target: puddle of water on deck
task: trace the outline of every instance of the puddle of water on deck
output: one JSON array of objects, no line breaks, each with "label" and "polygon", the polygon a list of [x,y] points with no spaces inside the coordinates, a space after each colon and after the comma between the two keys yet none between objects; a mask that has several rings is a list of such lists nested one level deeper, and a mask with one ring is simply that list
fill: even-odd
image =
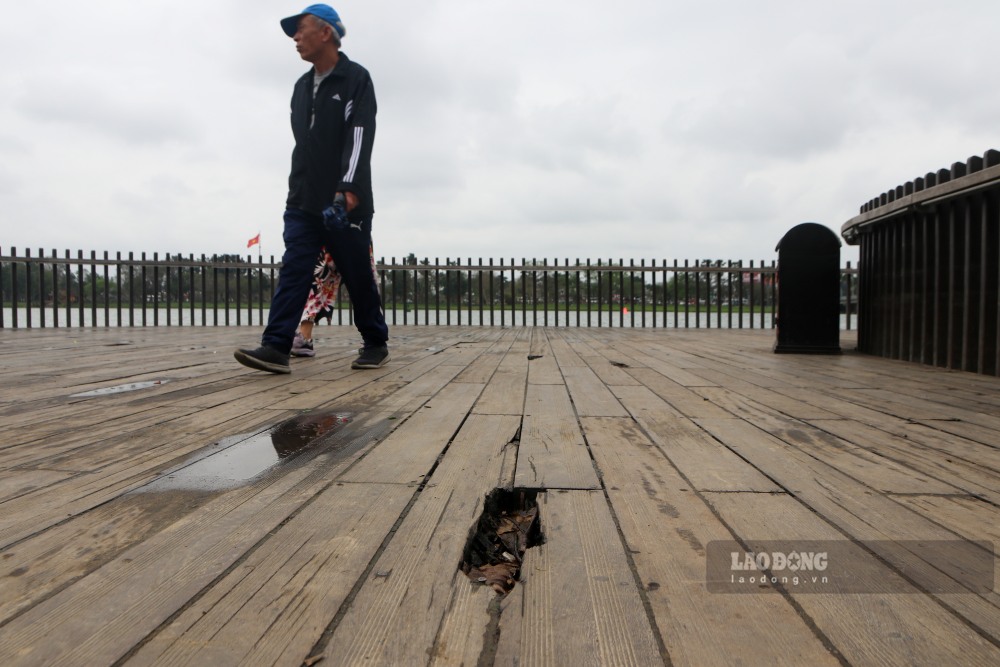
[{"label": "puddle of water on deck", "polygon": [[137,382],[102,388],[70,395],[71,398],[82,397],[90,397],[114,394],[143,389],[164,384],[170,380],[156,380],[154,381]]},{"label": "puddle of water on deck", "polygon": [[349,413],[330,411],[305,413],[285,421],[265,431],[249,436],[235,436],[217,444],[237,440],[235,444],[225,447],[219,451],[194,461],[138,489],[143,492],[155,492],[171,490],[193,490],[212,491],[232,488],[248,482],[279,464],[306,450],[320,438],[334,432],[352,419]]}]

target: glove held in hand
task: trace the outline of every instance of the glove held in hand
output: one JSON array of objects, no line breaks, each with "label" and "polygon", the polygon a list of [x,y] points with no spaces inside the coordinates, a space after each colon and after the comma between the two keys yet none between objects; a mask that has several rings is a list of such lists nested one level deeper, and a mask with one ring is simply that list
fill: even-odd
[{"label": "glove held in hand", "polygon": [[337,193],[334,199],[332,206],[326,208],[322,213],[324,225],[330,231],[344,231],[348,229],[350,225],[348,220],[345,203],[345,196],[341,193]]}]

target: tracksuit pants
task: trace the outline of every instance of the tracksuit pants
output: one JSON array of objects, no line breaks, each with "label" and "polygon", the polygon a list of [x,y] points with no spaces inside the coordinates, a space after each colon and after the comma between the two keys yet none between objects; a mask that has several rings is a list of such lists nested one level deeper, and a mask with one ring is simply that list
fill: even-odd
[{"label": "tracksuit pants", "polygon": [[355,324],[366,346],[381,346],[387,343],[388,333],[374,269],[370,219],[363,222],[359,229],[354,226],[344,231],[332,232],[325,228],[322,217],[296,209],[286,209],[284,216],[284,230],[283,235],[285,247],[277,288],[271,300],[268,322],[262,337],[262,343],[286,354],[290,352],[295,332],[301,318],[314,278],[314,270],[321,248],[325,247],[331,255],[351,298]]}]

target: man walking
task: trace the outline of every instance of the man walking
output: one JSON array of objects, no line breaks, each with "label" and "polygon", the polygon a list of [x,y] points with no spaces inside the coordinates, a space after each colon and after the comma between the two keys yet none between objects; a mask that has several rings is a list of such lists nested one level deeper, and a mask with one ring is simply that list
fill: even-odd
[{"label": "man walking", "polygon": [[301,58],[314,66],[295,83],[291,104],[291,124],[295,142],[284,221],[285,254],[260,348],[236,350],[234,357],[245,366],[274,373],[290,373],[289,352],[312,282],[316,258],[324,245],[332,257],[349,292],[356,326],[364,342],[351,368],[377,368],[389,361],[388,334],[375,273],[371,234],[373,203],[370,161],[375,131],[376,101],[372,81],[367,70],[340,52],[341,39],[346,31],[337,12],[326,4],[313,4],[298,15],[283,19],[280,26],[294,41]]}]

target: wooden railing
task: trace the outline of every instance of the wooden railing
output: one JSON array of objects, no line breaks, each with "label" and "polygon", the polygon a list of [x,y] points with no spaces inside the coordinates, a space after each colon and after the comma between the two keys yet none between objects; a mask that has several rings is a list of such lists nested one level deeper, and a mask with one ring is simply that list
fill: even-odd
[{"label": "wooden railing", "polygon": [[974,156],[896,187],[863,205],[859,215],[842,225],[842,235],[848,243],[860,245],[858,348],[865,353],[991,375],[1000,375],[1000,315],[998,291],[1000,280],[1000,152],[991,149],[982,157]]},{"label": "wooden railing", "polygon": [[[377,266],[389,325],[576,326],[715,328],[773,328],[773,309],[776,294],[774,262],[692,261],[614,261],[524,260],[417,260],[413,257],[399,262],[382,260]],[[70,254],[18,252],[11,248],[9,254],[0,253],[0,328],[263,325],[280,266],[278,262],[252,256],[196,257],[129,255]],[[856,272],[848,263],[842,272],[842,328],[850,329],[855,308]],[[353,323],[346,290],[342,290],[331,324]]]}]

